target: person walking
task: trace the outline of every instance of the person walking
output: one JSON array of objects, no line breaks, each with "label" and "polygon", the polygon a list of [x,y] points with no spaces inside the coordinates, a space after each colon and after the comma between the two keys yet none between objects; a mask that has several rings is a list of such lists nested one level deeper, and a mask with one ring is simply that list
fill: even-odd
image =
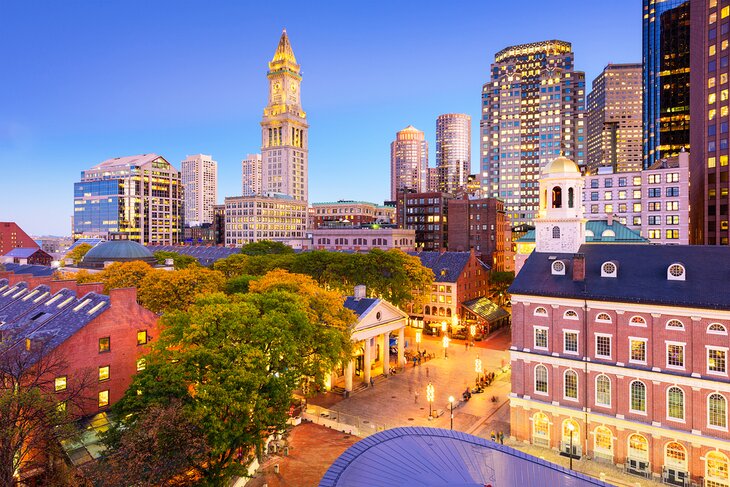
[{"label": "person walking", "polygon": [[492,430],[490,435],[491,441],[496,441],[496,434],[494,430]]},{"label": "person walking", "polygon": [[370,381],[370,387],[374,387],[374,380],[371,376],[369,383]]},{"label": "person walking", "polygon": [[469,344],[468,340],[465,339],[465,350],[468,350],[469,346]]},{"label": "person walking", "polygon": [[419,393],[417,389],[415,392],[414,400],[414,404],[416,404],[418,403]]},{"label": "person walking", "polygon": [[429,375],[429,368],[430,367],[426,366],[426,376],[428,379]]},{"label": "person walking", "polygon": [[504,445],[504,435],[502,431],[500,431],[498,435],[499,437],[500,444]]}]

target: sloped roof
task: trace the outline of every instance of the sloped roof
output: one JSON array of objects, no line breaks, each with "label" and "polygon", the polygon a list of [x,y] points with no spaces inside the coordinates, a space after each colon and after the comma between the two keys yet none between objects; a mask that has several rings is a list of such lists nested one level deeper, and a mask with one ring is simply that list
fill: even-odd
[{"label": "sloped roof", "polygon": [[[573,254],[532,252],[510,287],[508,293],[525,295],[561,297],[615,302],[636,303],[697,308],[730,310],[730,294],[727,290],[730,283],[730,248],[716,246],[603,244],[585,244],[578,249],[585,257],[585,281],[577,282],[572,280]],[[667,280],[668,266],[680,262],[685,268],[685,281]],[[601,277],[601,266],[610,260],[617,266],[617,278]],[[563,260],[566,266],[565,275],[552,275],[551,266],[555,260]]]},{"label": "sloped roof", "polygon": [[37,248],[15,248],[8,252],[5,257],[20,258],[28,258],[37,252],[41,252],[45,253],[41,249]]},{"label": "sloped roof", "polygon": [[471,252],[448,252],[425,251],[423,252],[409,252],[410,255],[418,256],[421,261],[422,265],[432,270],[435,277],[435,282],[456,282],[465,267],[468,263],[471,256]]},{"label": "sloped roof", "polygon": [[[650,241],[640,235],[640,233],[615,220],[609,225],[607,219],[601,220],[588,220],[586,223],[586,243],[605,243],[609,242],[626,243],[650,243]],[[528,231],[524,236],[517,240],[518,243],[531,243],[535,242],[535,229]],[[616,235],[602,235],[607,230],[611,231]]]},{"label": "sloped roof", "polygon": [[157,246],[151,245],[146,247],[153,253],[160,251],[174,252],[183,255],[191,256],[197,259],[201,265],[210,265],[219,260],[230,256],[231,255],[240,253],[240,248],[220,247],[194,246]]},{"label": "sloped roof", "polygon": [[151,153],[153,154],[144,154],[114,158],[108,159],[96,165],[91,169],[100,169],[124,166],[139,166],[143,164],[151,162],[161,157],[157,154]]},{"label": "sloped roof", "polygon": [[474,299],[462,303],[463,306],[490,323],[494,322],[502,318],[509,316],[508,312],[486,297],[482,297]]},{"label": "sloped roof", "polygon": [[352,296],[348,296],[344,303],[344,307],[354,312],[359,318],[365,314],[380,302],[380,298],[363,298],[357,299]]},{"label": "sloped roof", "polygon": [[55,271],[55,269],[51,267],[38,265],[20,264],[11,263],[3,264],[6,270],[15,274],[29,274],[38,277],[51,276]]},{"label": "sloped roof", "polygon": [[457,431],[422,427],[400,427],[379,432],[354,444],[335,460],[320,482],[319,487],[380,487],[403,486],[442,487],[448,486],[467,487],[483,487],[487,485],[532,487],[541,486],[609,486],[609,484],[486,439]]}]

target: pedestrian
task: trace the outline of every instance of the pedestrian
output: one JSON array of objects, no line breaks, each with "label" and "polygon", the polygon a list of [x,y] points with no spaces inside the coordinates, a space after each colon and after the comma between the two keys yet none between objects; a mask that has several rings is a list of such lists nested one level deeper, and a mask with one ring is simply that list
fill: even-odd
[{"label": "pedestrian", "polygon": [[429,376],[429,369],[427,365],[426,367],[426,375],[428,379]]},{"label": "pedestrian", "polygon": [[500,444],[504,445],[504,435],[502,431],[500,431],[499,434],[499,438]]},{"label": "pedestrian", "polygon": [[370,385],[370,387],[374,387],[374,379],[371,377],[369,381]]},{"label": "pedestrian", "polygon": [[465,339],[465,350],[468,350],[469,346],[469,344],[468,340]]},{"label": "pedestrian", "polygon": [[496,435],[494,430],[492,430],[490,435],[491,441],[496,441]]},{"label": "pedestrian", "polygon": [[414,404],[417,404],[418,402],[419,393],[417,389],[415,392]]}]

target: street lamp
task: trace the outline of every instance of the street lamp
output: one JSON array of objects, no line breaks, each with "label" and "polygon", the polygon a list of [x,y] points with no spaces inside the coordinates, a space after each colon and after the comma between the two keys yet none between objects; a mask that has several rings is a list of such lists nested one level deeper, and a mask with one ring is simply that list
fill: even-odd
[{"label": "street lamp", "polygon": [[454,420],[453,410],[454,400],[455,400],[453,396],[449,396],[448,401],[449,399],[450,407],[450,429],[453,430],[453,418]]},{"label": "street lamp", "polygon": [[446,321],[442,321],[441,326],[441,330],[445,335],[447,331],[447,325]]},{"label": "street lamp", "polygon": [[477,375],[477,380],[476,378],[477,385],[478,387],[479,383],[480,377],[483,371],[482,366],[482,362],[478,355],[475,360],[475,371]]},{"label": "street lamp", "polygon": [[427,401],[429,404],[429,419],[431,419],[432,415],[432,403],[434,400],[434,388],[433,384],[429,382],[429,383],[426,388],[426,397]]},{"label": "street lamp", "polygon": [[573,433],[575,428],[572,422],[568,422],[567,427],[569,429],[570,433],[570,438],[569,463],[569,467],[571,471],[573,468]]},{"label": "street lamp", "polygon": [[472,324],[471,326],[470,324],[470,334],[473,340],[475,338],[476,332],[476,325]]},{"label": "street lamp", "polygon": [[448,356],[447,352],[449,344],[449,340],[448,336],[444,335],[442,342],[444,350],[444,357],[447,358],[448,358]]},{"label": "street lamp", "polygon": [[415,340],[417,344],[417,351],[420,352],[421,333],[421,331],[416,331],[415,334]]}]

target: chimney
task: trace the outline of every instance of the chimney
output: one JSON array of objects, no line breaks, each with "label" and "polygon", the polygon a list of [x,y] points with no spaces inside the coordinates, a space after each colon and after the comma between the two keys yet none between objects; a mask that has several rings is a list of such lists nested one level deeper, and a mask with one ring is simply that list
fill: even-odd
[{"label": "chimney", "polygon": [[365,298],[366,296],[366,286],[364,285],[356,285],[354,288],[354,296],[355,300],[359,300]]},{"label": "chimney", "polygon": [[585,281],[585,258],[584,254],[580,253],[576,253],[573,257],[573,281],[580,282]]},{"label": "chimney", "polygon": [[613,214],[608,214],[607,217],[607,224],[608,226],[612,226],[613,222],[614,216]]}]

